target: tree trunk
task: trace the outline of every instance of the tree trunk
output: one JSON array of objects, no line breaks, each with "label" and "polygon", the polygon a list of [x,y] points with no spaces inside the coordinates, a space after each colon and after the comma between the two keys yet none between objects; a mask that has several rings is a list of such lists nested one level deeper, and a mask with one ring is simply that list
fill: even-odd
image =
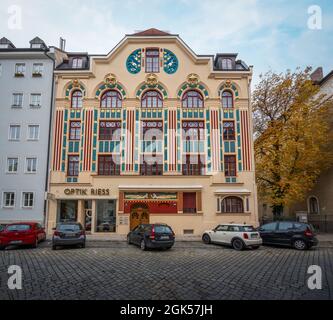
[{"label": "tree trunk", "polygon": [[272,208],[273,212],[274,220],[276,219],[280,219],[278,218],[282,217],[283,213],[283,209],[284,209],[283,205],[273,205]]}]

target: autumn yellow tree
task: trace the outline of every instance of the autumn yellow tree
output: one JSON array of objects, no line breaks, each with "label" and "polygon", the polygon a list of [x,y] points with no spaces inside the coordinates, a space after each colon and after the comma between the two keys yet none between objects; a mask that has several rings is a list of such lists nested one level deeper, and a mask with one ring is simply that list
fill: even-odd
[{"label": "autumn yellow tree", "polygon": [[253,106],[255,129],[255,143],[256,173],[259,195],[261,199],[272,206],[274,215],[279,215],[283,212],[283,208],[303,199],[308,191],[313,187],[320,173],[327,168],[332,165],[332,140],[330,130],[330,123],[333,107],[332,100],[323,95],[319,94],[319,87],[310,80],[310,67],[303,71],[298,69],[294,72],[288,71],[284,74],[277,74],[269,72],[262,76],[253,94]]}]

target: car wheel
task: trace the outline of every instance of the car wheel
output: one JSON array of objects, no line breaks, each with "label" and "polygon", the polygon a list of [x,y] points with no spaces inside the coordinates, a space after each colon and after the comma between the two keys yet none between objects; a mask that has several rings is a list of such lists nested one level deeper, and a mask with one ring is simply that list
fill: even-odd
[{"label": "car wheel", "polygon": [[259,249],[260,246],[252,246],[252,249],[256,250]]},{"label": "car wheel", "polygon": [[235,250],[240,251],[242,251],[244,249],[244,245],[243,241],[239,239],[236,239],[232,241],[232,246]]},{"label": "car wheel", "polygon": [[297,250],[305,250],[307,249],[307,245],[305,241],[301,239],[297,239],[299,240],[295,240],[293,244],[293,247]]},{"label": "car wheel", "polygon": [[81,246],[81,248],[85,248],[86,247],[86,243],[84,242]]},{"label": "car wheel", "polygon": [[130,245],[132,244],[129,236],[127,236],[127,244]]},{"label": "car wheel", "polygon": [[56,245],[52,245],[52,250],[56,250],[57,248],[57,246]]},{"label": "car wheel", "polygon": [[206,244],[210,244],[211,243],[211,239],[209,235],[208,234],[204,234],[202,238],[202,241]]},{"label": "car wheel", "polygon": [[0,246],[0,251],[3,250],[5,250],[5,246]]},{"label": "car wheel", "polygon": [[146,245],[144,240],[142,240],[140,244],[140,247],[142,251],[145,251],[146,249]]}]

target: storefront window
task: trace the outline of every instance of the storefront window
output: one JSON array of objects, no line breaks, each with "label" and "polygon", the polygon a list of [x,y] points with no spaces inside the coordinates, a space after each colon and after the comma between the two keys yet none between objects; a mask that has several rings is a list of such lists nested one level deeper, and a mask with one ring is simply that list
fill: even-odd
[{"label": "storefront window", "polygon": [[71,200],[62,200],[61,199],[60,204],[58,207],[59,211],[58,218],[58,222],[76,222],[77,220],[77,201]]},{"label": "storefront window", "polygon": [[90,200],[86,200],[88,201],[84,201],[85,217],[85,229],[87,232],[91,232],[92,213],[92,201]]},{"label": "storefront window", "polygon": [[97,213],[96,216],[96,232],[116,232],[116,201],[114,200],[100,200],[96,202]]}]

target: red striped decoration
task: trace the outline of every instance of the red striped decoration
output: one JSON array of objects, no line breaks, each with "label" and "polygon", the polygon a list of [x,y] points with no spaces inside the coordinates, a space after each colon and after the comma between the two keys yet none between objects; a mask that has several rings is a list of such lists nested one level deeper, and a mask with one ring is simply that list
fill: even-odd
[{"label": "red striped decoration", "polygon": [[83,171],[89,171],[91,170],[92,156],[92,149],[93,129],[93,110],[89,110],[85,111],[85,128],[84,137],[83,158]]},{"label": "red striped decoration", "polygon": [[126,171],[133,171],[134,169],[134,152],[135,132],[135,112],[134,110],[130,110],[128,111],[127,112],[127,118],[126,139]]},{"label": "red striped decoration", "polygon": [[56,113],[55,120],[54,137],[54,141],[53,162],[53,170],[56,171],[60,171],[61,169],[61,161],[62,141],[63,132],[64,120],[64,111],[62,110],[57,110]]},{"label": "red striped decoration", "polygon": [[177,169],[177,139],[176,135],[177,121],[177,111],[175,110],[171,110],[169,111],[168,120],[169,118],[168,125],[168,147],[168,159],[169,163],[168,166],[168,171],[176,171]]},{"label": "red striped decoration", "polygon": [[243,166],[243,170],[246,171],[250,171],[251,169],[251,164],[250,139],[249,122],[248,115],[248,111],[241,111],[241,120],[242,140],[242,150]]},{"label": "red striped decoration", "polygon": [[218,111],[216,110],[212,110],[210,115],[211,131],[211,137],[212,163],[212,171],[219,171],[220,157],[220,143],[219,130],[219,126]]}]

